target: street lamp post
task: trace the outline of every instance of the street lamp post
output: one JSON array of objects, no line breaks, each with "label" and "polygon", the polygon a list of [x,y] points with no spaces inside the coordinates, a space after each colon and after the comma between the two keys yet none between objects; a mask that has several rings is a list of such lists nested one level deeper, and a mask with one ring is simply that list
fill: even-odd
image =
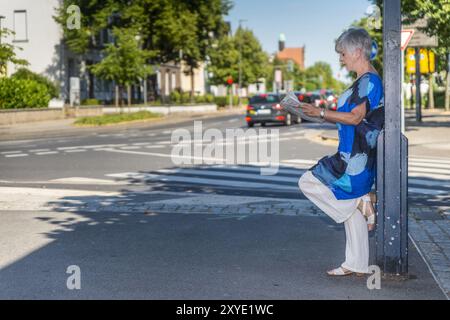
[{"label": "street lamp post", "polygon": [[385,275],[400,276],[406,276],[408,272],[408,209],[407,196],[408,188],[407,177],[408,173],[407,162],[408,141],[401,131],[401,66],[400,62],[401,56],[400,44],[401,40],[401,0],[384,0],[383,31],[384,51],[384,73],[385,101],[385,127],[378,139],[377,182],[377,210],[376,263],[383,271]]},{"label": "street lamp post", "polygon": [[2,41],[1,37],[2,39],[1,34],[2,29],[1,25],[2,19],[5,19],[5,16],[1,15],[0,16],[0,45],[1,43],[1,39]]},{"label": "street lamp post", "polygon": [[[239,42],[239,78],[238,83],[239,81],[238,88],[238,95],[239,107],[242,107],[241,98],[242,79],[242,39],[240,39]],[[239,29],[242,33],[241,24],[246,21],[248,21],[244,19],[240,19],[239,22]]]}]

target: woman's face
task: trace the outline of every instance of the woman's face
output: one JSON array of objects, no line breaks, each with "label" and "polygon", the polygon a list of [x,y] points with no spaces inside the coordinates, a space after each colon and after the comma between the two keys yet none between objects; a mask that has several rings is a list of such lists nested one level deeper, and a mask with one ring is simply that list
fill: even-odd
[{"label": "woman's face", "polygon": [[346,68],[348,72],[353,71],[353,63],[355,59],[354,55],[352,52],[345,50],[343,50],[343,51],[339,53],[339,61],[341,64],[341,66]]},{"label": "woman's face", "polygon": [[355,71],[355,64],[357,64],[360,56],[360,53],[357,48],[354,52],[348,51],[349,50],[344,50],[340,53],[340,57],[339,59],[341,66],[346,68],[349,72],[351,71]]}]

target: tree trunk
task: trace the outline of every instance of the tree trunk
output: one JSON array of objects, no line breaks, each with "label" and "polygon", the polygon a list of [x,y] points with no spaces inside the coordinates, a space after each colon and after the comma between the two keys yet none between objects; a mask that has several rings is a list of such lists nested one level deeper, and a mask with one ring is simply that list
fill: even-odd
[{"label": "tree trunk", "polygon": [[195,89],[195,82],[194,69],[192,66],[190,71],[191,75],[191,103],[194,103]]},{"label": "tree trunk", "polygon": [[128,105],[129,111],[130,113],[131,101],[131,86],[129,85],[127,85],[127,95]]},{"label": "tree trunk", "polygon": [[118,107],[119,107],[119,87],[116,83],[115,88],[115,106]]},{"label": "tree trunk", "polygon": [[445,110],[448,111],[450,110],[450,72],[447,72],[446,83],[446,87],[445,104]]},{"label": "tree trunk", "polygon": [[433,109],[435,108],[434,97],[434,92],[433,88],[434,84],[434,75],[435,74],[431,73],[429,79],[429,103],[428,105],[429,109]]},{"label": "tree trunk", "polygon": [[123,97],[123,86],[121,85],[119,85],[119,95],[120,109],[120,113],[123,113],[124,100]]}]

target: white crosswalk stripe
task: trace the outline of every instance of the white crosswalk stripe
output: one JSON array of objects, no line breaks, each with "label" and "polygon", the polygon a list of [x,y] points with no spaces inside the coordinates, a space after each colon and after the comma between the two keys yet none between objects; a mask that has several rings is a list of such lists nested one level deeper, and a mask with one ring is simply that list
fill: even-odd
[{"label": "white crosswalk stripe", "polygon": [[[128,172],[109,174],[107,176],[112,178],[121,179],[135,179],[143,181],[159,182],[161,183],[190,185],[234,187],[245,190],[250,189],[260,189],[293,192],[297,192],[298,188],[297,183],[300,176],[318,160],[298,159],[284,161],[280,167],[276,175],[261,175],[261,167],[244,165],[242,166],[219,165],[157,170],[147,173]],[[434,178],[435,174],[427,171],[419,171],[420,177],[409,177],[409,192],[411,195],[418,194],[441,197],[450,194],[450,172],[448,175],[445,170],[450,169],[450,164],[445,164],[440,167],[433,168],[439,171],[444,170],[442,175],[446,179],[438,179]],[[413,176],[418,176],[414,172],[417,167],[409,166]]]}]

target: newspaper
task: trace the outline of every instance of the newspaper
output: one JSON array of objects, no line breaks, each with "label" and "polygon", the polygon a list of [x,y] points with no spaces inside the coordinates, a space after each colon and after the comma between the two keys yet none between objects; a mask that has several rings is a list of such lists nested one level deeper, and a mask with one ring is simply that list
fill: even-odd
[{"label": "newspaper", "polygon": [[325,120],[321,118],[317,117],[312,117],[307,115],[303,112],[301,108],[302,104],[298,99],[296,95],[292,91],[287,93],[286,97],[280,102],[280,105],[287,111],[292,114],[299,116],[306,121],[323,123]]}]

